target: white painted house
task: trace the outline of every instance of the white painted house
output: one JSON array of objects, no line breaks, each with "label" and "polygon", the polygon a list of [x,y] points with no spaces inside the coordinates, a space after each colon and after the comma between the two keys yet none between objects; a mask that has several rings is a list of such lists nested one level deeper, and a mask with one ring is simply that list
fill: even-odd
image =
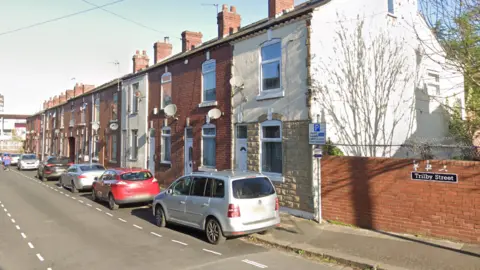
[{"label": "white painted house", "polygon": [[[307,217],[318,215],[317,163],[312,159],[312,148],[308,142],[308,124],[314,122],[325,122],[327,126],[327,135],[346,155],[412,157],[416,154],[407,147],[399,147],[415,137],[440,142],[448,135],[448,126],[442,105],[447,96],[449,101],[464,104],[463,77],[450,70],[444,70],[438,62],[446,62],[440,54],[434,59],[424,56],[429,54],[429,48],[441,48],[418,12],[416,0],[365,0],[361,1],[341,0],[308,1],[294,8],[294,0],[269,0],[269,18],[239,30],[246,33],[233,40],[232,95],[234,138],[233,162],[237,168],[259,171],[269,176],[275,182],[282,206],[290,212]],[[420,42],[419,37],[429,43]]]}]

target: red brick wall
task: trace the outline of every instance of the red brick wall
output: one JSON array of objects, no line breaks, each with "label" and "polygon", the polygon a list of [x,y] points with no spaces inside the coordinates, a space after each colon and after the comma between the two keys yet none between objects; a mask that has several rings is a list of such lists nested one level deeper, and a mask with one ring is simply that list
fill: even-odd
[{"label": "red brick wall", "polygon": [[[168,70],[172,75],[172,98],[177,107],[177,121],[168,120],[172,135],[172,166],[160,165],[161,153],[161,130],[165,116],[161,109],[157,115],[153,115],[153,107],[160,108],[160,93],[161,87],[160,80],[165,71],[165,67],[161,66],[149,72],[149,121],[151,120],[156,131],[156,176],[160,184],[167,185],[184,173],[184,132],[186,125],[186,118],[190,117],[190,124],[193,128],[194,138],[194,149],[193,158],[195,163],[193,170],[196,171],[201,164],[201,137],[202,127],[205,123],[207,112],[214,107],[199,108],[198,106],[201,101],[202,82],[201,77],[201,65],[206,59],[206,52],[201,52],[188,57],[188,64],[184,64],[184,58],[168,65]],[[210,50],[210,59],[216,59],[216,95],[218,104],[216,108],[220,109],[225,114],[216,120],[211,120],[211,123],[216,125],[216,170],[223,170],[231,168],[231,89],[229,82],[231,68],[232,50],[229,44]]]},{"label": "red brick wall", "polygon": [[[405,159],[392,159],[349,157],[327,157],[322,160],[322,203],[323,218],[329,220],[335,220],[365,228],[404,233],[417,234],[442,238],[446,238],[468,242],[480,242],[480,162],[444,161],[431,161],[434,172],[439,172],[443,165],[447,165],[448,173],[458,174],[458,183],[446,183],[419,181],[411,180],[410,174],[413,169],[413,161]],[[424,171],[426,161],[420,161],[419,171]]]}]

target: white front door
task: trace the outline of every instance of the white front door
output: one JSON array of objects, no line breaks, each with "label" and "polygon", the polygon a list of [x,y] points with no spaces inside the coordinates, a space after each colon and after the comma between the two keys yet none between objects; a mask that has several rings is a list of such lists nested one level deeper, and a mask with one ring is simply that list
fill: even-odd
[{"label": "white front door", "polygon": [[248,154],[247,145],[247,126],[245,125],[237,125],[236,132],[236,144],[235,142],[236,148],[235,154],[236,156],[236,168],[237,170],[246,171],[247,169],[247,152]]},{"label": "white front door", "polygon": [[188,174],[192,172],[193,170],[193,132],[192,128],[186,128],[185,131],[185,137],[184,158],[184,174]]}]

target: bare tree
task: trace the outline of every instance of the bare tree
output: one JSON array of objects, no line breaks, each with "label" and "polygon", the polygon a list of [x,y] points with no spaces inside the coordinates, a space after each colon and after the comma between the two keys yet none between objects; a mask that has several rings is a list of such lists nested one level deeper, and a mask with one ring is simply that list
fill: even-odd
[{"label": "bare tree", "polygon": [[360,19],[354,28],[350,28],[341,23],[335,37],[334,56],[319,60],[319,66],[314,68],[319,77],[319,80],[312,79],[312,95],[313,101],[319,104],[328,121],[329,129],[335,130],[339,143],[352,155],[361,156],[387,156],[391,153],[394,134],[399,124],[407,114],[411,115],[413,106],[413,88],[408,95],[404,94],[410,84],[415,79],[414,74],[415,67],[410,67],[404,52],[409,48],[386,32],[376,32],[372,35],[365,35],[364,21]]}]

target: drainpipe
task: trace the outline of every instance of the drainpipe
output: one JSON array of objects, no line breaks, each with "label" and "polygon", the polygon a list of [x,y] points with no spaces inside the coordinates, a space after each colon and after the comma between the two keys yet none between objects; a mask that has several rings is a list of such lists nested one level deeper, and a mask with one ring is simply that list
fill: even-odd
[{"label": "drainpipe", "polygon": [[46,114],[44,113],[42,114],[43,118],[43,121],[42,136],[41,158],[42,162],[44,161],[45,149],[45,140],[46,124]]},{"label": "drainpipe", "polygon": [[92,94],[91,118],[92,120],[90,124],[90,136],[89,145],[89,157],[90,165],[92,165],[93,155],[93,148],[95,141],[94,143],[94,138],[93,123],[96,119],[94,117],[96,107],[94,103],[95,101],[95,93]]}]

